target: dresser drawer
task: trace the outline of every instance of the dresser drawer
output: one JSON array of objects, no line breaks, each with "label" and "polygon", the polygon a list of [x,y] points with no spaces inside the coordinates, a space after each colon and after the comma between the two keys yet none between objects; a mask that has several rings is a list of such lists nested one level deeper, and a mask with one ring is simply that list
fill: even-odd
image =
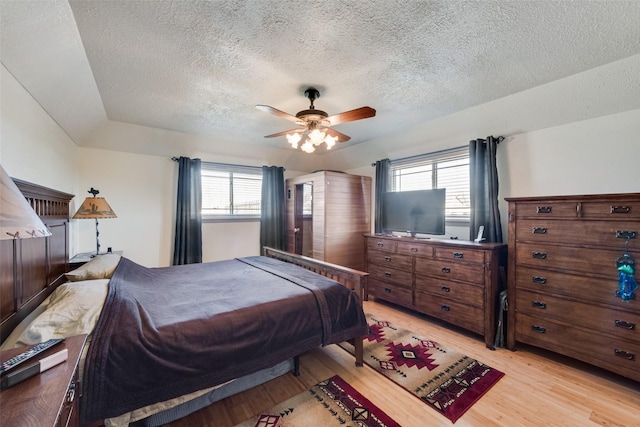
[{"label": "dresser drawer", "polygon": [[415,280],[415,287],[416,291],[421,291],[454,300],[463,303],[480,307],[482,308],[484,304],[484,287],[460,282],[448,281],[432,277],[416,275]]},{"label": "dresser drawer", "polygon": [[368,252],[374,251],[378,251],[395,252],[396,250],[396,242],[391,240],[384,239],[368,238],[367,241],[367,246]]},{"label": "dresser drawer", "polygon": [[524,313],[534,317],[538,317],[568,323],[597,331],[608,336],[616,336],[626,340],[640,342],[640,313],[635,313],[561,298],[542,293],[521,290],[517,293],[515,308],[517,313]]},{"label": "dresser drawer", "polygon": [[578,218],[578,202],[560,201],[536,201],[534,202],[524,202],[516,204],[516,218]]},{"label": "dresser drawer", "polygon": [[435,277],[446,280],[457,280],[470,282],[480,284],[484,284],[484,265],[480,264],[469,264],[452,261],[440,260],[416,260],[415,270],[417,274],[425,275]]},{"label": "dresser drawer", "polygon": [[612,305],[627,310],[640,312],[640,299],[624,301],[615,294],[619,290],[617,277],[608,279],[597,277],[583,276],[572,274],[562,273],[536,268],[520,266],[516,271],[516,281],[515,285],[518,290],[523,289],[560,295],[596,303]]},{"label": "dresser drawer", "polygon": [[399,304],[409,307],[413,306],[413,293],[412,289],[383,282],[373,278],[369,277],[368,284],[369,295],[373,295],[375,297]]},{"label": "dresser drawer", "polygon": [[610,220],[622,220],[631,219],[640,220],[640,202],[636,201],[629,201],[619,200],[621,201],[601,202],[583,202],[581,208],[581,214],[583,218],[600,218]]},{"label": "dresser drawer", "polygon": [[421,257],[433,258],[434,249],[433,245],[421,244],[418,242],[413,242],[401,241],[397,243],[397,252],[403,254]]},{"label": "dresser drawer", "polygon": [[627,237],[629,235],[628,250],[640,250],[640,221],[603,221],[595,220],[586,222],[574,220],[570,221],[558,220],[520,220],[516,227],[516,239],[519,243],[523,241],[530,242],[559,243],[563,244],[569,242],[573,245],[594,245],[624,249]]},{"label": "dresser drawer", "polygon": [[370,251],[368,254],[368,260],[369,264],[375,264],[384,268],[391,268],[408,271],[411,271],[413,267],[413,258],[409,256],[383,251]]},{"label": "dresser drawer", "polygon": [[522,313],[516,313],[515,334],[518,341],[544,348],[579,359],[636,380],[640,382],[640,345],[636,342],[631,342],[585,330],[568,326],[546,319],[532,317]]},{"label": "dresser drawer", "polygon": [[479,307],[471,306],[423,292],[415,291],[415,303],[416,309],[424,313],[480,334],[484,334],[484,310]]},{"label": "dresser drawer", "polygon": [[410,288],[412,287],[413,277],[411,270],[399,270],[392,268],[384,266],[380,266],[376,264],[370,264],[368,268],[370,276],[377,279],[398,284]]},{"label": "dresser drawer", "polygon": [[471,249],[451,247],[437,247],[435,252],[435,256],[437,259],[448,260],[455,260],[476,263],[485,263],[485,251],[480,251]]},{"label": "dresser drawer", "polygon": [[[607,249],[598,249],[552,244],[518,243],[515,249],[515,256],[517,267],[526,266],[555,269],[559,270],[593,274],[613,280],[616,284],[618,280],[618,274],[616,266],[616,260],[623,255],[624,249],[617,250]],[[633,252],[629,251],[630,255],[636,260],[640,260],[640,251]]]}]

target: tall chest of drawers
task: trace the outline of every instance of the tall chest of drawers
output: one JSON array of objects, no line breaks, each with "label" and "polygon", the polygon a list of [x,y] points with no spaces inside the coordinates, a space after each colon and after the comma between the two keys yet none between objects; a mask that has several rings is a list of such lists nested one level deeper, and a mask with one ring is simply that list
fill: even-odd
[{"label": "tall chest of drawers", "polygon": [[[509,198],[508,230],[509,238],[508,297],[509,304],[507,346],[513,350],[519,342],[554,351],[640,381],[640,296],[624,302],[617,294],[619,277],[617,268],[620,262],[635,260],[637,270],[640,266],[640,193],[623,194],[516,198]],[[635,281],[640,280],[640,273],[635,272]]]},{"label": "tall chest of drawers", "polygon": [[479,243],[454,240],[420,239],[369,234],[365,236],[365,244],[368,278],[368,294],[443,320],[484,336],[486,347],[493,348],[496,325],[496,305],[500,287],[501,267],[506,268],[507,244]]}]

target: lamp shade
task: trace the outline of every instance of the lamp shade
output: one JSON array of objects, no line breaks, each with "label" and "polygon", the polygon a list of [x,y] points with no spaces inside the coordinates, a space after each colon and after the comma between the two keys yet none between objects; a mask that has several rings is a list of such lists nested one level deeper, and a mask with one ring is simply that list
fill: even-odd
[{"label": "lamp shade", "polygon": [[44,237],[52,235],[49,231],[4,169],[0,166],[1,173],[0,180],[0,240],[30,237]]},{"label": "lamp shade", "polygon": [[73,217],[73,219],[96,219],[117,218],[117,216],[104,198],[100,197],[87,197]]}]

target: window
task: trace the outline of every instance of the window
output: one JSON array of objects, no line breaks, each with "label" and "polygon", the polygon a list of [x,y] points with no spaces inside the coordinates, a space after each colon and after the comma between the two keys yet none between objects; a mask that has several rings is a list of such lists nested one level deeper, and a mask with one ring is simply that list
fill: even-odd
[{"label": "window", "polygon": [[448,223],[457,221],[468,222],[470,218],[470,187],[469,164],[469,151],[467,146],[403,159],[390,161],[390,191],[405,191],[442,188],[446,188],[446,217]]},{"label": "window", "polygon": [[262,169],[258,167],[242,166],[216,163],[202,162],[201,170],[202,186],[202,213],[204,221],[228,220],[256,220],[260,218],[261,210]]}]

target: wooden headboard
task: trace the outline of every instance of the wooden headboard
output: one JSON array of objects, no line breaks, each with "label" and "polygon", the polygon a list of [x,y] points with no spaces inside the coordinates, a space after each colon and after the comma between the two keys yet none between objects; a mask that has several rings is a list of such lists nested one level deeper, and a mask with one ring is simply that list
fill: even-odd
[{"label": "wooden headboard", "polygon": [[32,238],[13,240],[0,240],[0,342],[5,340],[18,323],[32,311],[59,285],[65,281],[63,274],[68,270],[69,249],[68,233],[69,217],[69,204],[73,195],[15,179],[14,181],[31,206],[51,232],[51,236],[44,238]]}]

